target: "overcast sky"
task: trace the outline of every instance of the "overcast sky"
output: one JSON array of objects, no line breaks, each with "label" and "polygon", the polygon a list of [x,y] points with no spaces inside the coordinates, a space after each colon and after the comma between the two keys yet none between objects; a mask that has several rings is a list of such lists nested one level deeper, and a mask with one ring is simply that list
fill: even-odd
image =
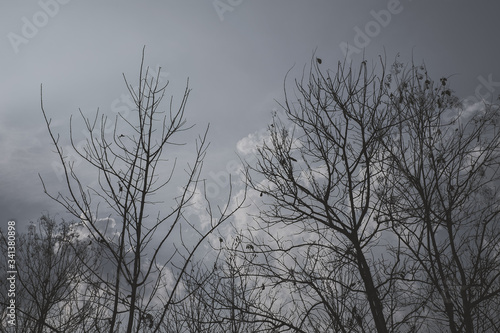
[{"label": "overcast sky", "polygon": [[40,110],[40,83],[44,88],[44,103],[56,131],[67,138],[70,115],[78,115],[78,109],[90,116],[98,109],[112,117],[126,90],[121,73],[136,83],[142,48],[146,45],[146,64],[156,69],[161,65],[170,84],[169,93],[179,98],[189,76],[192,92],[187,109],[188,122],[195,125],[192,138],[210,123],[209,139],[212,143],[206,159],[205,174],[209,182],[211,175],[223,173],[229,162],[238,160],[237,153],[243,154],[270,122],[271,112],[283,98],[283,82],[286,72],[295,65],[290,75],[296,78],[315,52],[322,59],[324,68],[332,68],[344,58],[346,49],[353,59],[359,58],[363,48],[366,58],[372,60],[385,51],[390,60],[399,52],[404,60],[414,59],[418,63],[425,62],[432,77],[451,76],[451,85],[461,97],[480,95],[486,97],[500,95],[499,3],[495,1],[445,0],[420,1],[348,0],[216,0],[140,1],[27,0],[2,2],[0,25],[1,37],[0,60],[0,220],[2,225],[10,219],[23,223],[36,220],[45,211],[55,216],[62,209],[44,195],[38,173],[42,175],[52,191],[65,190],[52,165],[56,159]]}]

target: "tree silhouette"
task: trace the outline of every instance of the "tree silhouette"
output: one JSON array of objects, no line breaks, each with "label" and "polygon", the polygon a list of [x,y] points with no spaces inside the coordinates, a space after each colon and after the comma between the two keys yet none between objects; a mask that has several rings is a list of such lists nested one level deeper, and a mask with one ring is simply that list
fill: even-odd
[{"label": "tree silhouette", "polygon": [[[204,198],[210,225],[203,230],[185,216],[185,211],[194,201],[198,192],[203,199],[203,189],[200,185],[200,173],[208,144],[206,140],[207,132],[197,138],[194,161],[183,170],[185,177],[184,184],[179,187],[173,180],[178,181],[176,162],[170,149],[179,145],[173,140],[191,127],[186,126],[185,109],[190,90],[187,86],[178,106],[175,110],[172,97],[169,112],[162,111],[161,107],[168,83],[161,82],[160,72],[155,78],[148,74],[148,68],[143,68],[144,49],[137,89],[125,81],[136,108],[132,113],[136,119],[127,119],[122,115],[117,116],[110,136],[104,130],[108,125],[108,119],[97,114],[93,120],[82,116],[88,133],[85,145],[81,149],[74,143],[72,129],[70,135],[73,148],[91,169],[98,171],[97,186],[86,185],[72,163],[68,162],[59,143],[59,137],[54,134],[42,100],[42,111],[51,137],[64,170],[67,193],[48,194],[75,217],[81,219],[90,233],[90,238],[100,245],[105,264],[97,271],[93,272],[94,283],[101,288],[101,307],[106,314],[107,320],[100,322],[101,331],[156,332],[160,330],[181,283],[181,278],[198,248],[209,234],[228,218],[234,212],[229,210],[230,192],[224,209],[219,209],[218,217],[214,215],[208,201]],[[171,207],[165,207],[156,199],[167,185],[173,190],[181,188]],[[113,234],[107,234],[108,228],[115,220],[118,227]],[[99,205],[104,205],[108,213],[101,213]],[[190,240],[185,242],[182,235],[190,235]],[[174,281],[167,280],[173,273]],[[182,236],[176,243],[177,233]],[[118,130],[125,135],[117,135]],[[44,182],[44,190],[48,192]]]},{"label": "tree silhouette", "polygon": [[[384,176],[377,193],[385,199],[379,218],[390,227],[402,244],[392,250],[400,257],[406,257],[413,265],[413,269],[405,272],[405,281],[411,281],[413,300],[418,300],[425,312],[436,317],[438,325],[451,332],[476,332],[497,331],[500,326],[500,318],[490,310],[498,306],[500,291],[500,253],[496,244],[500,241],[499,208],[497,203],[500,168],[500,133],[497,127],[499,116],[499,106],[486,104],[481,111],[469,114],[462,111],[445,78],[440,78],[440,84],[435,85],[423,67],[413,67],[399,76],[399,98],[392,99],[388,107],[399,121],[393,132],[382,140],[385,147]],[[398,200],[386,200],[393,197]]]},{"label": "tree silhouette", "polygon": [[[294,331],[349,332],[415,332],[420,330],[462,332],[497,330],[500,318],[490,310],[499,302],[500,263],[497,243],[499,235],[497,195],[500,139],[496,124],[499,107],[490,105],[470,119],[451,89],[447,78],[442,78],[436,86],[424,66],[404,65],[397,59],[389,69],[382,58],[378,70],[363,61],[357,69],[346,63],[339,63],[336,71],[320,70],[318,61],[313,58],[309,72],[296,81],[293,96],[285,88],[284,117],[274,116],[268,137],[258,149],[256,163],[247,165],[249,186],[261,194],[260,214],[256,218],[259,227],[246,236],[263,260],[255,266],[253,275],[266,278],[272,286],[288,286],[291,296],[282,301],[292,305],[294,316],[289,316],[286,325]],[[260,309],[261,318],[273,316],[268,310]],[[288,317],[274,313],[275,318]]]}]

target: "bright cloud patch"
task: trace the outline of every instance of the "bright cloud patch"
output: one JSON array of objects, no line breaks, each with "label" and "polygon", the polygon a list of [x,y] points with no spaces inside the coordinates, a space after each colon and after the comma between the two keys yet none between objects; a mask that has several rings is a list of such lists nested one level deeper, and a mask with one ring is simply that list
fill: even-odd
[{"label": "bright cloud patch", "polygon": [[257,147],[262,146],[265,139],[269,137],[269,136],[266,130],[260,130],[250,134],[243,138],[238,141],[236,145],[238,153],[245,155],[255,154],[257,151]]}]

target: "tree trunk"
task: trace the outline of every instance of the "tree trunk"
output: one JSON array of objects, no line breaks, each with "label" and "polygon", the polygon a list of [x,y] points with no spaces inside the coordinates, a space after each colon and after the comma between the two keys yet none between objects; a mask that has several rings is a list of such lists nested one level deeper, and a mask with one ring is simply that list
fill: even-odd
[{"label": "tree trunk", "polygon": [[371,272],[368,264],[360,246],[356,243],[356,253],[358,269],[359,271],[365,287],[366,293],[370,308],[375,324],[378,333],[388,333],[387,325],[385,319],[383,311],[383,306],[376,288],[374,284]]}]

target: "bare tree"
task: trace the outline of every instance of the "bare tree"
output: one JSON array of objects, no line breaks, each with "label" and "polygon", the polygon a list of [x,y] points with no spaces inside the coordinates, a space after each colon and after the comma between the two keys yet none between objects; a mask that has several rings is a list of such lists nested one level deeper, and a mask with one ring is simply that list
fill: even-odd
[{"label": "bare tree", "polygon": [[311,70],[295,83],[296,91],[292,98],[285,87],[284,117],[273,116],[268,139],[258,148],[256,165],[248,165],[248,182],[262,200],[256,225],[246,238],[260,258],[254,265],[254,275],[267,278],[266,284],[275,287],[288,285],[291,297],[281,299],[288,307],[275,312],[259,309],[260,318],[284,318],[283,328],[299,332],[401,332],[434,331],[469,332],[498,331],[500,317],[494,312],[499,303],[500,267],[498,204],[500,134],[497,128],[499,107],[488,104],[472,116],[450,89],[447,77],[434,83],[424,66],[404,65],[396,59],[389,71],[384,62],[370,70],[366,60],[357,69],[340,62],[334,73],[320,68],[319,62],[311,61]]},{"label": "bare tree", "polygon": [[[80,149],[74,142],[72,128],[70,134],[72,147],[91,169],[98,171],[96,187],[86,184],[72,163],[66,160],[57,135],[53,133],[49,119],[42,103],[42,111],[51,137],[63,167],[68,194],[58,193],[50,196],[76,217],[81,219],[89,231],[93,242],[99,243],[107,266],[93,274],[94,284],[100,286],[104,306],[108,315],[107,320],[102,324],[108,332],[156,332],[160,330],[181,283],[181,278],[197,249],[207,236],[231,215],[229,202],[214,215],[207,199],[207,213],[210,222],[208,228],[202,230],[196,222],[185,218],[185,212],[200,192],[203,199],[200,175],[208,144],[206,140],[207,132],[197,138],[194,161],[184,170],[185,180],[180,185],[175,160],[169,151],[180,145],[173,140],[186,130],[185,109],[190,90],[186,88],[178,107],[174,109],[173,97],[168,112],[164,112],[160,108],[168,83],[161,83],[160,74],[153,78],[143,66],[144,52],[140,70],[138,87],[135,89],[124,79],[135,104],[134,119],[127,119],[122,115],[116,116],[112,133],[108,134],[105,129],[109,127],[107,117],[97,115],[93,120],[83,117],[88,135],[85,145]],[[168,184],[171,194],[180,189],[171,208],[161,205],[158,196],[163,195]],[[116,221],[118,231],[111,235],[99,223]],[[191,239],[184,239],[185,235]]]},{"label": "bare tree", "polygon": [[403,245],[394,250],[402,257],[407,257],[418,269],[408,273],[405,281],[411,281],[412,298],[419,301],[427,316],[435,319],[431,325],[443,326],[443,330],[454,332],[491,332],[500,330],[500,317],[497,311],[500,298],[500,250],[497,245],[500,240],[500,209],[498,205],[500,178],[500,132],[498,128],[500,108],[496,105],[486,104],[476,112],[462,108],[445,77],[435,83],[427,73],[425,66],[414,66],[404,69],[402,64],[396,63],[398,69],[397,82],[397,93],[387,106],[400,121],[383,140],[386,153],[383,184],[379,189],[380,196],[385,198],[380,217],[392,230]]},{"label": "bare tree", "polygon": [[[372,221],[374,212],[379,210],[382,202],[374,193],[374,186],[381,171],[378,165],[382,145],[379,139],[391,125],[392,119],[385,106],[388,90],[385,65],[382,61],[380,76],[369,70],[365,60],[357,71],[340,62],[335,73],[321,71],[319,62],[313,60],[308,74],[294,84],[298,90],[293,98],[289,96],[285,87],[285,102],[282,106],[288,121],[275,117],[269,128],[269,139],[258,150],[258,161],[255,166],[249,165],[249,185],[261,193],[267,209],[262,209],[259,218],[263,231],[270,226],[285,225],[295,237],[295,241],[287,243],[287,238],[273,234],[265,243],[273,242],[274,246],[268,246],[263,251],[274,257],[272,263],[281,262],[281,269],[274,264],[265,266],[275,278],[293,282],[297,292],[304,292],[302,302],[306,314],[313,316],[327,316],[330,323],[321,328],[331,331],[367,331],[388,332],[387,318],[391,316],[384,301],[392,286],[389,282],[398,263],[387,264],[378,253],[380,226]],[[340,294],[347,299],[343,304],[331,303]],[[302,318],[302,324],[315,322],[312,318]]]}]

